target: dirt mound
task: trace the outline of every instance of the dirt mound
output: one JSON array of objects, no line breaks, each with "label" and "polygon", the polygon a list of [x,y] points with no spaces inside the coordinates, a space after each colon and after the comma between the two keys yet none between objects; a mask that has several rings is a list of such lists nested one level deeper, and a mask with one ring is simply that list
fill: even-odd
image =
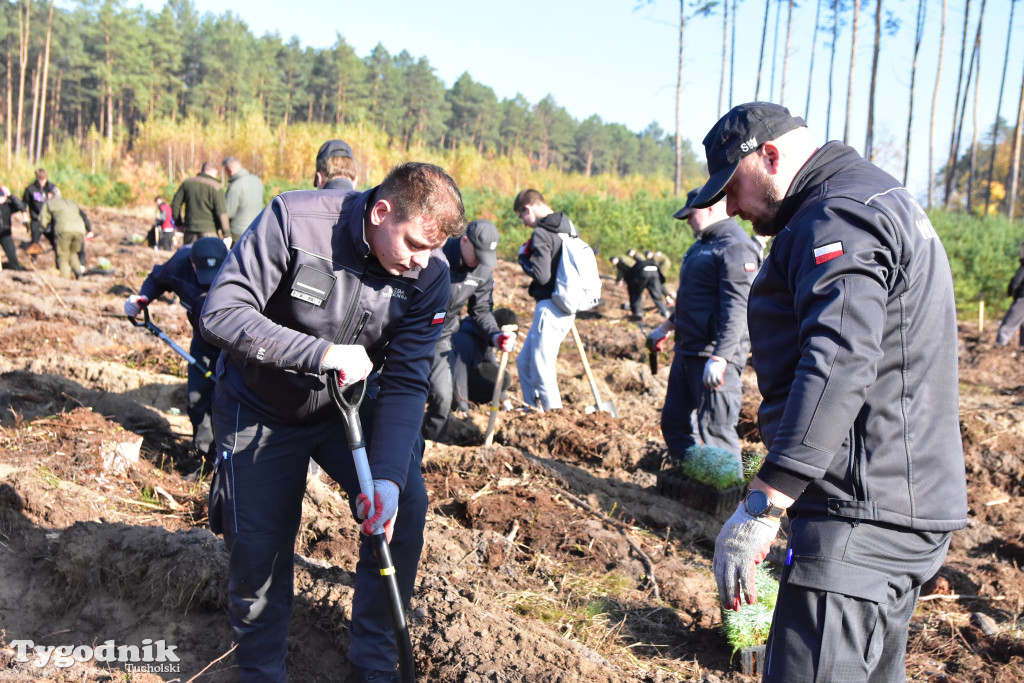
[{"label": "dirt mound", "polygon": [[[423,459],[430,504],[420,575],[409,615],[419,679],[435,681],[742,681],[722,632],[710,565],[711,547],[723,520],[657,494],[656,475],[667,455],[658,425],[672,356],[664,354],[656,377],[648,369],[643,334],[661,321],[651,309],[640,325],[626,320],[624,289],[608,286],[605,305],[576,321],[599,395],[596,399],[571,336],[557,361],[565,409],[547,413],[500,412],[494,446],[482,447],[489,411],[482,405],[451,424],[451,445],[430,444]],[[149,219],[100,209],[90,212],[100,236],[90,244],[90,259],[109,258],[113,274],[58,280],[49,251],[36,257],[37,272],[0,273],[0,592],[0,680],[125,680],[125,662],[38,662],[30,649],[20,658],[17,643],[81,647],[163,641],[176,647],[176,671],[131,673],[130,680],[237,680],[227,616],[227,555],[222,541],[206,530],[207,475],[189,450],[190,427],[185,416],[184,362],[155,337],[125,322],[122,301],[166,255],[130,243],[129,235],[144,231]],[[1019,349],[992,349],[991,334],[965,323],[961,331],[962,428],[969,484],[971,526],[954,536],[951,552],[912,621],[907,673],[915,680],[996,682],[1024,679],[1024,581],[1017,567],[1024,561],[1021,446],[1024,428],[1024,356]],[[296,549],[295,595],[288,663],[293,681],[335,681],[344,669],[357,534],[347,501],[332,482],[310,477]],[[534,307],[515,263],[498,265],[496,304],[514,309],[525,333]],[[184,344],[191,334],[182,308],[169,298],[151,304],[152,319],[171,337]],[[746,451],[758,451],[756,384],[747,370],[740,427]],[[598,401],[612,401],[621,417],[586,410]]]}]

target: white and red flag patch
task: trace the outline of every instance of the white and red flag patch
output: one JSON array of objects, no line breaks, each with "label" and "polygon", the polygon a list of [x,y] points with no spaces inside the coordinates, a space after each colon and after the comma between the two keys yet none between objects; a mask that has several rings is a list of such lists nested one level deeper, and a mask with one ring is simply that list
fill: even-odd
[{"label": "white and red flag patch", "polygon": [[431,325],[441,324],[444,322],[445,316],[445,312],[439,312],[434,314]]},{"label": "white and red flag patch", "polygon": [[837,241],[820,247],[815,248],[813,252],[816,265],[820,265],[824,263],[840,256],[844,253],[842,242]]},{"label": "white and red flag patch", "polygon": [[754,272],[757,268],[756,263],[752,262],[744,263],[744,272]]}]

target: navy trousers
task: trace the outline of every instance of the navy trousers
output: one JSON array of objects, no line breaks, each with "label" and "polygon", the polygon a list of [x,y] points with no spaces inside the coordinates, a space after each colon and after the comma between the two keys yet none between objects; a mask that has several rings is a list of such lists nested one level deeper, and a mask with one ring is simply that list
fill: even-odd
[{"label": "navy trousers", "polygon": [[[342,417],[300,426],[269,422],[231,398],[218,385],[214,408],[214,429],[219,456],[211,491],[210,525],[216,534],[222,532],[230,553],[229,616],[238,647],[236,651],[241,681],[286,682],[286,639],[293,602],[293,555],[310,457],[345,489],[351,505],[360,491]],[[348,661],[369,670],[395,670],[398,656],[386,594],[369,537],[362,537],[355,573]],[[427,495],[420,468],[424,442],[419,438],[410,450],[408,479],[401,493],[390,548],[404,605],[409,605],[423,543]],[[360,412],[367,445],[373,443],[372,427],[375,401],[368,397]]]},{"label": "navy trousers", "polygon": [[784,683],[893,683],[906,681],[905,654],[909,623],[922,585],[938,571],[947,553],[951,532],[923,532],[887,525],[819,515],[797,515],[792,519],[787,556],[768,642],[762,681]]},{"label": "navy trousers", "polygon": [[705,388],[703,384],[703,370],[708,358],[697,356],[685,356],[677,348],[671,367],[666,397],[661,416],[661,429],[672,460],[681,463],[687,449],[696,444],[720,447],[735,454],[738,462],[740,455],[740,442],[736,431],[742,399],[742,388],[739,369],[729,362],[725,373],[723,386],[713,391]]}]

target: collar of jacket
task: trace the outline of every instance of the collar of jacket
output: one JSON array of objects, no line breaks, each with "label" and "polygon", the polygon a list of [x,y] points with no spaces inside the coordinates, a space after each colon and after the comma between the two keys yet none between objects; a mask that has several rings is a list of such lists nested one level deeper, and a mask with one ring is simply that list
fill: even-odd
[{"label": "collar of jacket", "polygon": [[345,236],[348,250],[352,253],[358,255],[359,259],[364,260],[370,255],[370,249],[365,236],[365,226],[368,219],[366,212],[367,206],[371,196],[378,188],[374,188],[349,197],[343,202],[339,223],[346,225]]},{"label": "collar of jacket", "polygon": [[702,241],[708,241],[730,230],[731,224],[735,224],[735,220],[730,217],[714,223],[703,229],[699,234],[699,239]]},{"label": "collar of jacket", "polygon": [[778,230],[782,229],[805,202],[808,196],[812,193],[827,179],[844,168],[863,159],[854,149],[838,141],[830,141],[820,148],[808,159],[795,176],[781,204],[774,223]]},{"label": "collar of jacket", "polygon": [[349,178],[342,176],[338,176],[327,181],[320,189],[325,190],[339,190],[354,191],[355,187],[353,183]]}]

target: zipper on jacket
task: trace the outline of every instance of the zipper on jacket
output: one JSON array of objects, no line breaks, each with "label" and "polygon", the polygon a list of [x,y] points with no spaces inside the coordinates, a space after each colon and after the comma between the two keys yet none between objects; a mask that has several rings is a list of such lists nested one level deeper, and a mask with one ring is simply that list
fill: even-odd
[{"label": "zipper on jacket", "polygon": [[366,325],[371,315],[369,311],[363,311],[358,323],[350,339],[350,344],[356,344],[359,337]]}]

